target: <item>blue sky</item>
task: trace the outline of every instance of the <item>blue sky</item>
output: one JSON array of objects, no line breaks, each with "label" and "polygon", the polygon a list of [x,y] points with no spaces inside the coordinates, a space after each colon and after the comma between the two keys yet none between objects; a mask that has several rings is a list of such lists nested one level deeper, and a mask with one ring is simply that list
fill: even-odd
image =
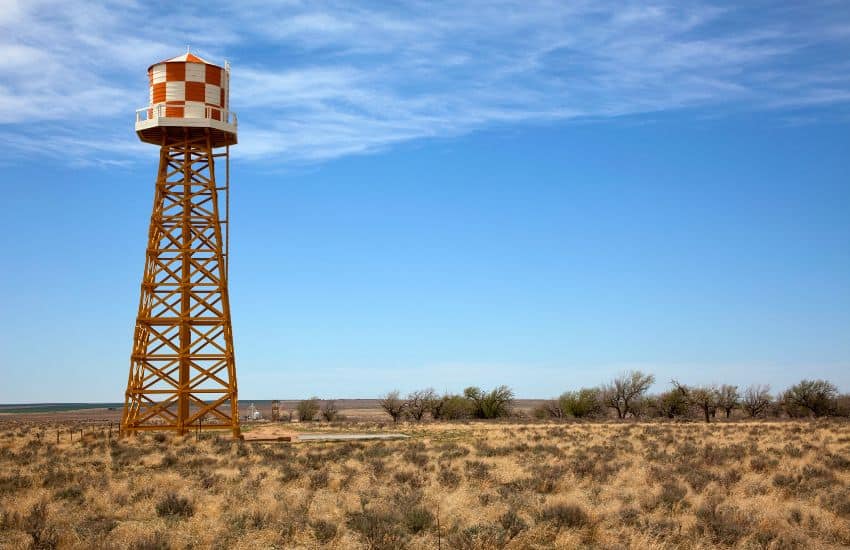
[{"label": "blue sky", "polygon": [[425,386],[451,390],[508,383],[523,397],[550,397],[572,387],[597,384],[628,368],[655,372],[661,390],[672,376],[689,383],[768,383],[778,390],[803,377],[826,377],[850,392],[850,7],[837,1],[795,6],[765,3],[445,3],[230,3],[211,9],[184,4],[0,2],[0,188],[2,192],[0,295],[0,402],[122,400],[157,162],[157,148],[139,143],[132,130],[133,111],[147,101],[146,66],[191,48],[205,58],[233,63],[232,108],[239,114],[240,144],[233,149],[231,293],[240,393],[244,398],[371,397],[395,387],[405,391]]}]

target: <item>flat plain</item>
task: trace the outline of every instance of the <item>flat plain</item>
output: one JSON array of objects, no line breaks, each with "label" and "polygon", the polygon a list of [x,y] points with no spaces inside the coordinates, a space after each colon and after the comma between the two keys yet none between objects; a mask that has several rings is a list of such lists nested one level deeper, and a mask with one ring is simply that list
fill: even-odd
[{"label": "flat plain", "polygon": [[0,418],[0,548],[376,548],[747,548],[837,548],[850,547],[850,422],[837,420],[678,422],[540,422],[528,420],[410,423],[359,421],[308,424],[311,431],[401,431],[411,436],[408,440],[325,443],[237,443],[223,433],[182,436],[150,433],[121,439],[102,425],[59,423],[8,416]]}]

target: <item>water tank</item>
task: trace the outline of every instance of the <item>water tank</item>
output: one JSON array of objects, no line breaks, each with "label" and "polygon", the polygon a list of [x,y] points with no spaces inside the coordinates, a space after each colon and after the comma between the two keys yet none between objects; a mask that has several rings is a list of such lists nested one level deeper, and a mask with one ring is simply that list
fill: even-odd
[{"label": "water tank", "polygon": [[188,52],[182,55],[153,64],[148,69],[149,91],[149,105],[136,111],[136,131],[142,141],[163,144],[180,137],[181,129],[191,129],[192,135],[197,135],[204,129],[209,129],[215,146],[230,145],[236,143],[237,124],[236,115],[229,110],[229,85],[230,73],[229,66],[221,67]]}]

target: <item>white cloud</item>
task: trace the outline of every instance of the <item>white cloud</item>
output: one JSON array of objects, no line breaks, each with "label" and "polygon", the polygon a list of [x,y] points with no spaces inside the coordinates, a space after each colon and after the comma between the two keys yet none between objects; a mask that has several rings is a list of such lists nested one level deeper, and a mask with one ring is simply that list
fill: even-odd
[{"label": "white cloud", "polygon": [[[21,151],[30,143],[50,141],[48,150],[81,158],[114,155],[113,161],[129,160],[138,150],[129,129],[134,112],[147,98],[145,70],[150,63],[179,52],[188,42],[201,54],[220,61],[227,55],[234,61],[233,106],[241,121],[239,154],[248,159],[280,161],[315,161],[378,150],[406,140],[462,134],[492,125],[588,117],[601,118],[693,107],[723,112],[727,108],[795,109],[850,103],[850,75],[842,56],[850,44],[850,11],[839,4],[765,8],[751,11],[680,2],[522,2],[507,0],[500,2],[409,2],[401,5],[324,2],[244,3],[204,7],[179,5],[166,17],[145,2],[120,1],[97,4],[66,2],[5,2],[0,13],[0,139]],[[84,132],[56,136],[55,123],[69,127],[84,123]],[[114,140],[92,136],[119,136]],[[106,141],[115,147],[97,147]]]}]

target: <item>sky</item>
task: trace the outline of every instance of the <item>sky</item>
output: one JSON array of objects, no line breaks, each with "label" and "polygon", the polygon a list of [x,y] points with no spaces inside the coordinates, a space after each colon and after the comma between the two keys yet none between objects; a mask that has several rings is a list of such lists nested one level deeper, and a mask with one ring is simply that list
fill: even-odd
[{"label": "sky", "polygon": [[186,51],[232,66],[231,107],[239,116],[239,144],[232,149],[230,293],[240,398],[367,397],[431,386],[439,391],[509,384],[520,397],[543,398],[601,383],[630,368],[652,372],[659,392],[674,378],[685,383],[767,383],[777,392],[802,378],[826,378],[850,392],[850,5],[844,2],[363,2],[97,3],[0,1],[0,403],[122,401],[126,383],[158,153],[133,133],[134,111],[147,103],[147,66]]}]

